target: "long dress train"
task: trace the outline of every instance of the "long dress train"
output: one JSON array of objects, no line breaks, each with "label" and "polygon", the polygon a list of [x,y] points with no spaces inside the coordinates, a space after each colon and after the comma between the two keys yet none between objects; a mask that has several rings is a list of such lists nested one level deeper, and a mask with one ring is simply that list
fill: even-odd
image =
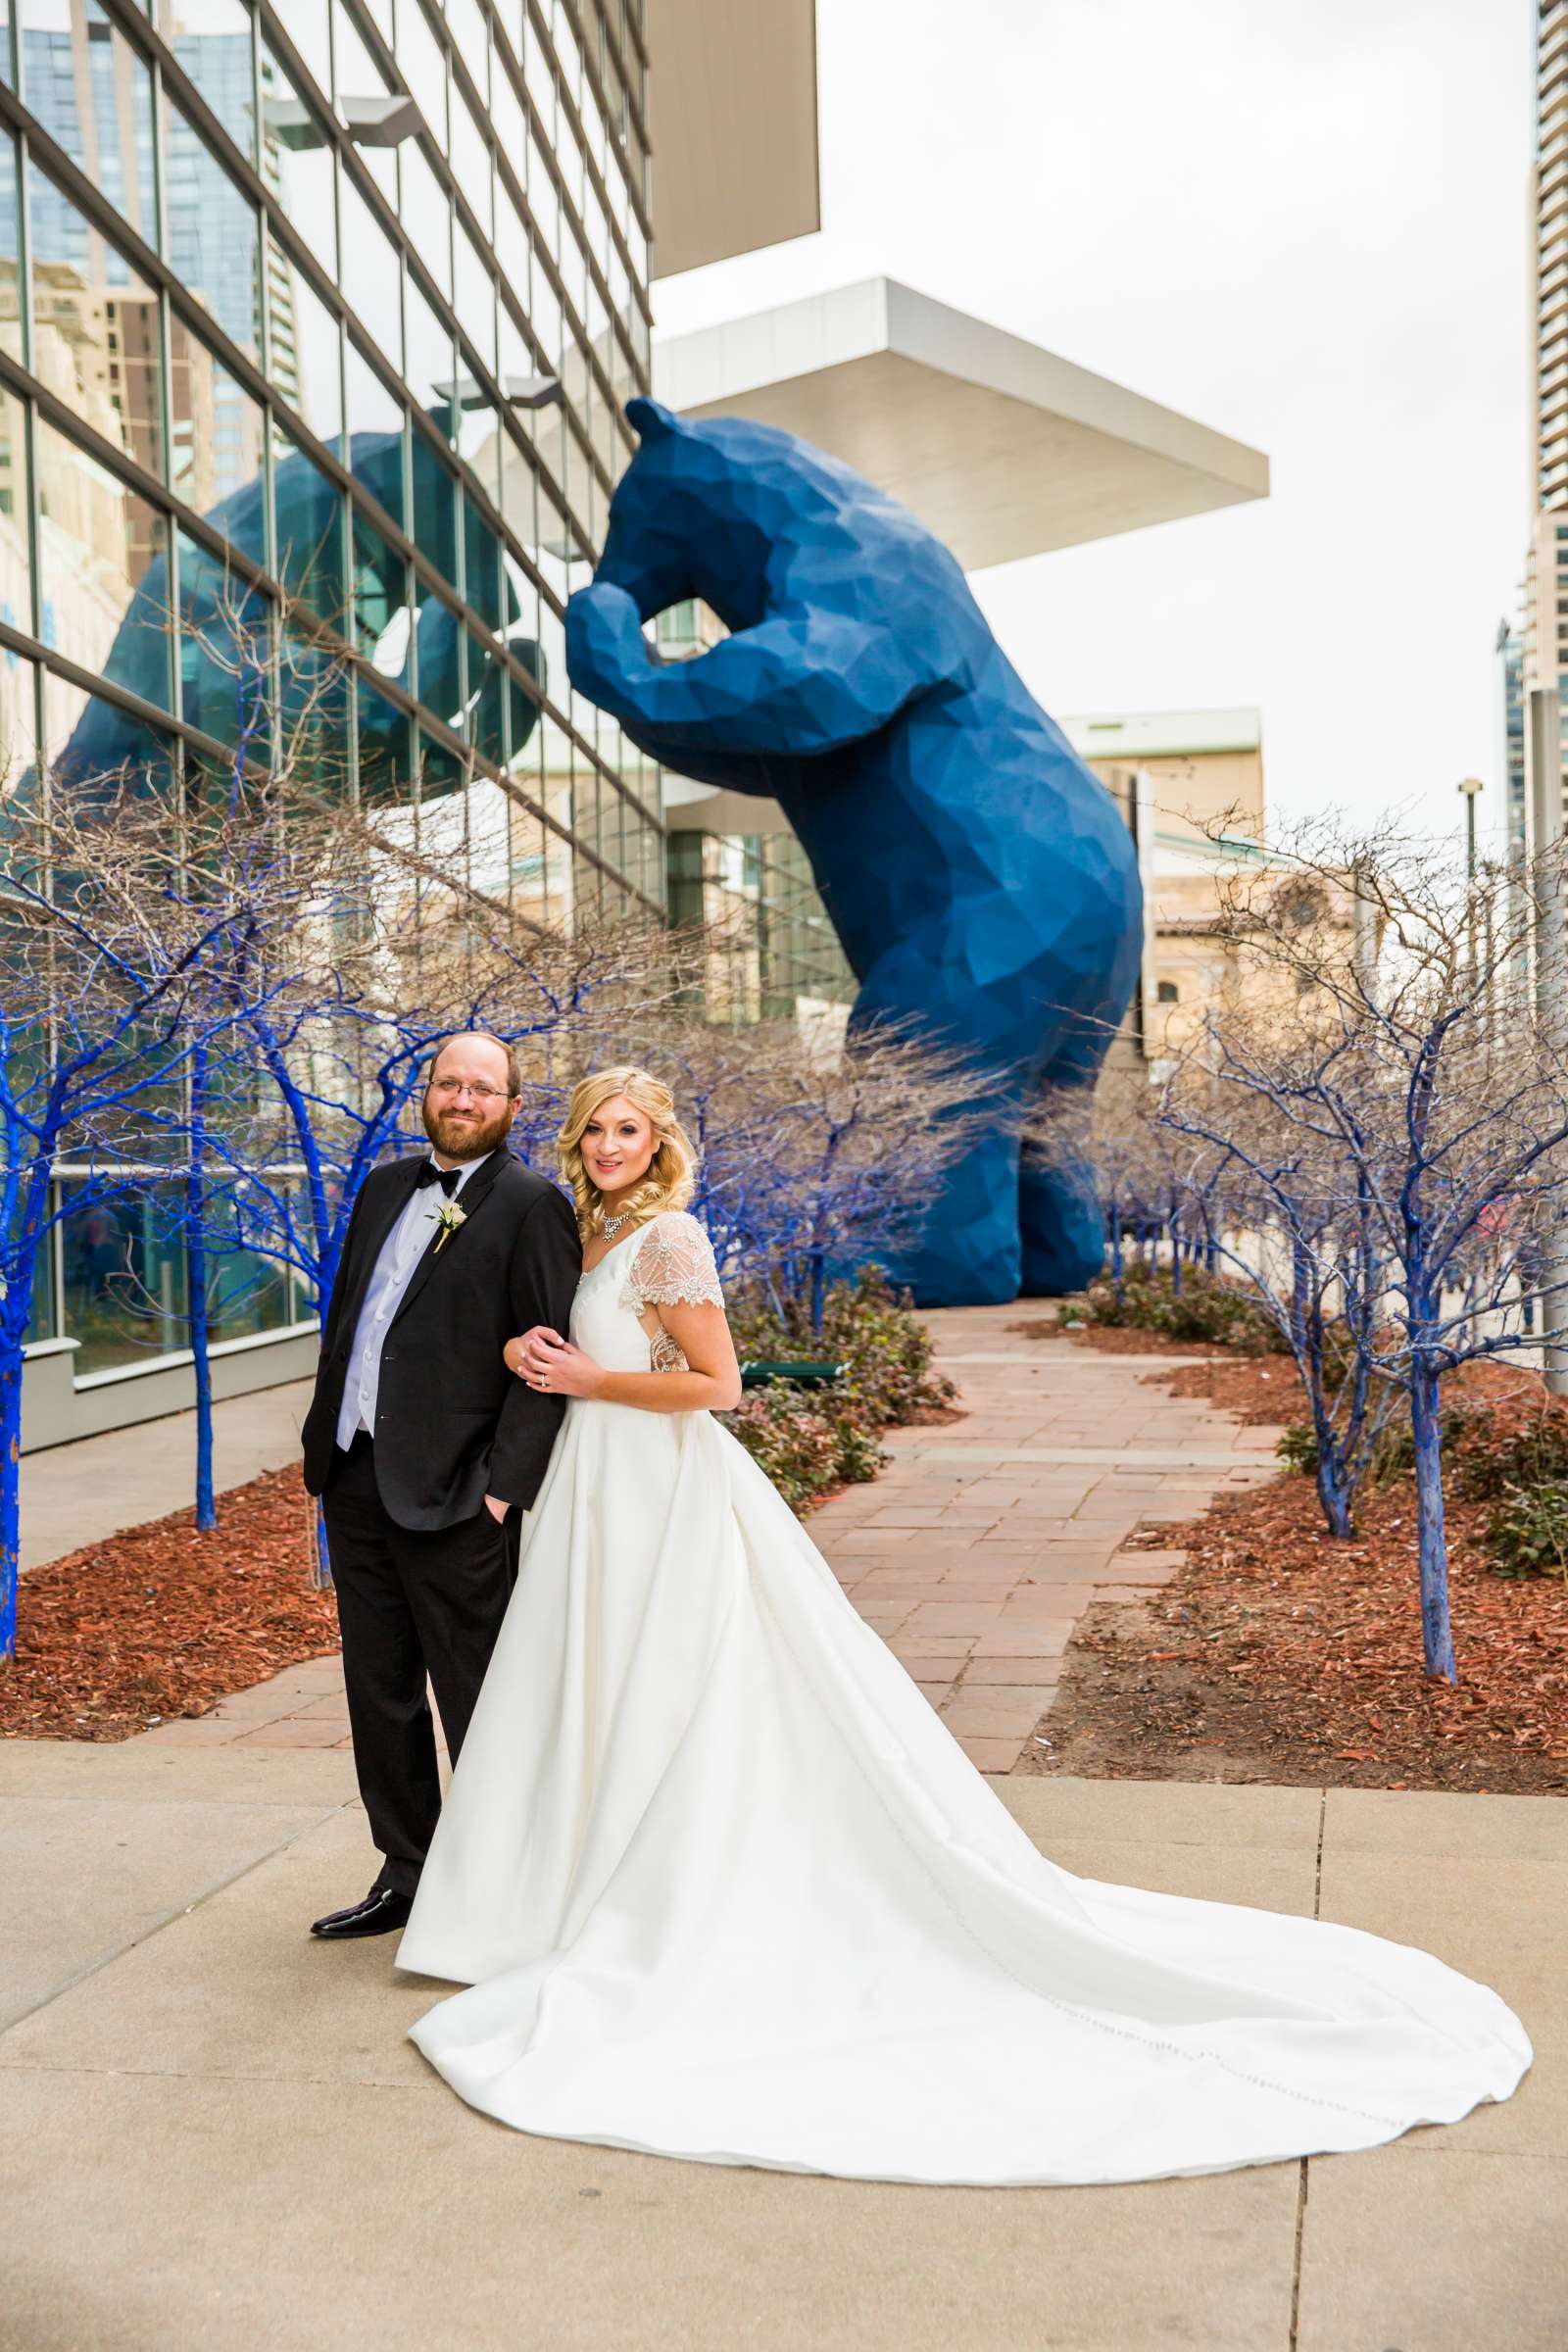
[{"label": "long dress train", "polygon": [[[1524,2029],[1497,1996],[1428,1955],[1344,1927],[1080,1880],[1043,1858],[845,1595],[805,1532],[746,1451],[706,1413],[663,1415],[574,1399],[527,1530],[520,1574],[399,1953],[400,1967],[467,1985],[419,2020],[413,2040],[471,2105],[524,2132],[698,2159],[906,2181],[992,2184],[1102,2182],[1203,2172],[1373,2144],[1511,2094],[1532,2058]],[[668,1214],[626,1238],[582,1279],[570,1327],[577,1343],[607,1367],[648,1370],[650,1304],[720,1297],[705,1236],[691,1218]]]}]

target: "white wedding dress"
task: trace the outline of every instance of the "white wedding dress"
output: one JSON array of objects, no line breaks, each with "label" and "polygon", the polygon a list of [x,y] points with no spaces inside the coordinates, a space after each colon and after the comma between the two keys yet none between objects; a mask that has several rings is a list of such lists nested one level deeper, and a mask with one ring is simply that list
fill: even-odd
[{"label": "white wedding dress", "polygon": [[[526,1530],[519,1577],[399,1952],[400,1967],[468,1985],[421,2018],[412,2038],[464,2100],[522,2132],[696,2159],[900,2181],[1002,2184],[1121,2181],[1367,2147],[1512,2093],[1532,2056],[1523,2028],[1498,1997],[1426,1954],[1343,1927],[1075,1879],[1039,1853],[837,1584],[803,1529],[744,1449],[705,1412],[667,1415],[574,1399]],[[619,1243],[580,1282],[570,1333],[604,1366],[648,1371],[662,1338],[652,1304],[721,1298],[705,1235],[690,1217],[668,1213]]]}]

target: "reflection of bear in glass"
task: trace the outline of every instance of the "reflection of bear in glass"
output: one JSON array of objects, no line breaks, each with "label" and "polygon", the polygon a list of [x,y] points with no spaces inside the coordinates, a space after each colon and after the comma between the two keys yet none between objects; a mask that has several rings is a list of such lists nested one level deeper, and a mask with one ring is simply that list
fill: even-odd
[{"label": "reflection of bear in glass", "polygon": [[[401,667],[386,662],[393,639],[386,626],[407,595],[404,563],[383,536],[355,515],[353,571],[345,573],[338,488],[303,451],[294,451],[273,466],[277,562],[285,588],[369,653],[363,622],[377,615],[382,674],[409,694],[417,675],[420,702],[499,766],[504,757],[503,696],[510,702],[510,757],[521,751],[536,724],[537,706],[520,683],[492,661],[465,698],[461,680],[462,622],[441,599],[425,593],[401,641]],[[184,716],[227,745],[238,740],[248,700],[252,722],[260,683],[250,664],[266,657],[269,601],[215,555],[181,534],[178,553],[180,623],[177,644]],[[160,552],[146,567],[104,664],[104,676],[158,709],[169,706],[170,578],[167,557]],[[147,764],[153,740],[147,729],[104,699],[90,699],[55,765],[56,782],[80,782]],[[355,728],[362,798],[388,798],[410,791],[407,716],[368,684],[360,692]],[[456,481],[420,431],[412,434],[416,525],[421,552],[458,587]],[[348,729],[346,680],[330,677],[322,691],[320,659],[302,640],[285,643],[280,719],[286,737],[310,699],[339,760]],[[403,435],[363,431],[332,445],[358,482],[391,514],[403,511]],[[265,485],[260,476],[214,507],[205,518],[243,557],[264,565],[267,547]],[[543,649],[515,627],[520,615],[512,582],[468,580],[470,599],[534,678],[544,683]],[[465,760],[456,754],[427,760],[420,784],[425,798],[454,789],[464,780]],[[431,414],[444,430],[449,413],[437,407]]]},{"label": "reflection of bear in glass", "polygon": [[[1074,1289],[1100,1268],[1101,1215],[1088,1189],[1060,1172],[1019,1168],[1017,1111],[1047,1086],[1091,1084],[1132,992],[1142,945],[1141,895],[1132,837],[1110,799],[1034,700],[997,644],[956,562],[916,517],[841,464],[781,430],[732,418],[693,423],[647,400],[627,409],[642,444],[616,492],[596,580],[567,606],[567,662],[574,685],[616,717],[643,751],[697,780],[776,799],[801,839],[860,988],[856,1019],[915,1016],[997,1072],[992,1137],[952,1172],[931,1210],[925,1244],[898,1270],[925,1303],[995,1300]],[[654,615],[692,596],[704,599],[733,633],[696,661],[659,664],[640,631]]]}]

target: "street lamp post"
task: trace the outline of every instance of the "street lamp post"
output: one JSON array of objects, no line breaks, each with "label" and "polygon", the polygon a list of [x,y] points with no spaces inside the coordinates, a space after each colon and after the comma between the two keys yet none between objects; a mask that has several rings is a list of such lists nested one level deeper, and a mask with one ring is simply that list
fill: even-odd
[{"label": "street lamp post", "polygon": [[1486,788],[1483,780],[1473,776],[1468,776],[1460,780],[1456,788],[1465,801],[1466,844],[1466,881],[1473,889],[1477,868],[1477,829],[1476,801]]}]

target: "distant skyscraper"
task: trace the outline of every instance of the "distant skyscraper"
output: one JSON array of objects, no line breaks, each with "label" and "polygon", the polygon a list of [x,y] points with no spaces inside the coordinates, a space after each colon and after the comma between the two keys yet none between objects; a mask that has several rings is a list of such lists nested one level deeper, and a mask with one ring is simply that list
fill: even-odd
[{"label": "distant skyscraper", "polygon": [[[1561,685],[1568,668],[1568,0],[1537,0],[1536,106],[1537,128],[1532,176],[1535,428],[1532,491],[1534,518],[1526,564],[1521,675],[1513,683],[1519,702],[1532,689]],[[1512,771],[1503,781],[1510,836],[1524,840],[1525,794],[1514,795]]]}]

